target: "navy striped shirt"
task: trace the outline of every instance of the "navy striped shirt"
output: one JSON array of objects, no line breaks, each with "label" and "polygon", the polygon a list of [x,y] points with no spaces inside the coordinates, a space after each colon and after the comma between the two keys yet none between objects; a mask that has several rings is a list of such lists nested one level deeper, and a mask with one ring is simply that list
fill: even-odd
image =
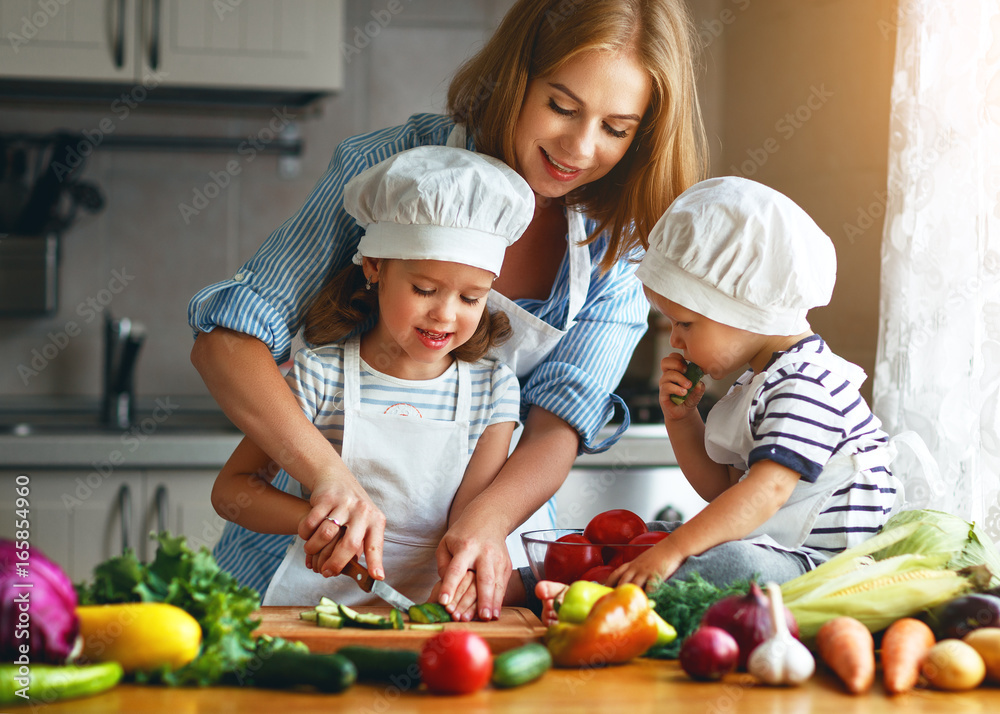
[{"label": "navy striped shirt", "polygon": [[[824,365],[809,362],[808,354],[832,353],[819,335],[813,335],[800,341],[785,353],[803,353],[803,360],[769,373],[751,408],[750,417],[753,445],[747,459],[748,466],[765,459],[778,463],[798,473],[803,481],[823,483],[822,472],[834,454],[854,455],[873,451],[887,444],[889,439],[858,390],[859,386]],[[855,472],[853,482],[833,491],[813,525],[802,549],[817,563],[865,540],[880,531],[896,502],[898,481],[886,466],[874,465]],[[754,371],[748,370],[733,387],[752,381]]]},{"label": "navy striped shirt", "polygon": [[[310,303],[330,274],[349,264],[363,231],[342,207],[343,186],[354,176],[392,154],[421,145],[445,145],[454,124],[448,116],[422,114],[411,117],[404,125],[347,139],[338,146],[325,175],[321,178],[301,209],[276,230],[233,278],[206,287],[194,296],[189,307],[189,322],[197,333],[221,326],[251,335],[268,345],[276,361],[286,361],[292,340]],[[620,399],[613,392],[626,368],[634,348],[646,329],[648,306],[634,272],[635,264],[622,259],[606,274],[597,266],[608,245],[604,234],[588,246],[593,265],[587,300],[565,337],[530,375],[521,379],[522,418],[532,404],[558,415],[580,433],[580,453],[599,453],[613,446],[619,435],[598,442],[598,433],[610,420]],[[517,300],[518,305],[554,327],[564,330],[569,302],[569,258],[564,258],[549,297],[544,300]],[[588,233],[595,229],[594,221],[587,221]]]}]

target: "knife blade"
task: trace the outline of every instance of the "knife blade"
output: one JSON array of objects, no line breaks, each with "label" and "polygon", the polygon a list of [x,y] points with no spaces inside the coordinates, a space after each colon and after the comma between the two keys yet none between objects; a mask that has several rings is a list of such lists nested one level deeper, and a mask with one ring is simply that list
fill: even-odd
[{"label": "knife blade", "polygon": [[374,579],[358,561],[356,556],[342,569],[341,574],[353,578],[361,589],[374,595],[396,608],[406,612],[416,603],[400,593],[383,581]]}]

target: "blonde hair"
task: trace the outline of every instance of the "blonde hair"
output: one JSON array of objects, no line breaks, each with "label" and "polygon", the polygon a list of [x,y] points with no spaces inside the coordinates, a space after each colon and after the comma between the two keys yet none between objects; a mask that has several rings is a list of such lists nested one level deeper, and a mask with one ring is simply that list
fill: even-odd
[{"label": "blonde hair", "polygon": [[515,126],[530,79],[550,75],[578,55],[595,50],[634,54],[652,79],[651,102],[628,152],[606,176],[571,192],[564,202],[597,221],[597,230],[585,241],[590,244],[606,229],[611,236],[600,266],[606,270],[637,246],[646,246],[646,236],[673,200],[689,186],[707,177],[707,141],[697,97],[695,76],[696,34],[683,0],[517,0],[485,47],[458,70],[448,90],[448,107],[455,121],[466,125],[478,150],[515,166],[514,140]]},{"label": "blonde hair", "polygon": [[[360,327],[373,323],[379,314],[378,283],[373,285],[376,289],[367,289],[364,273],[361,267],[352,263],[331,277],[314,300],[305,316],[304,337],[311,344],[326,344],[340,341]],[[512,331],[506,314],[500,311],[491,314],[488,309],[484,309],[479,325],[468,341],[453,350],[450,354],[456,359],[472,363],[486,356],[492,347],[501,345],[510,338]]]}]

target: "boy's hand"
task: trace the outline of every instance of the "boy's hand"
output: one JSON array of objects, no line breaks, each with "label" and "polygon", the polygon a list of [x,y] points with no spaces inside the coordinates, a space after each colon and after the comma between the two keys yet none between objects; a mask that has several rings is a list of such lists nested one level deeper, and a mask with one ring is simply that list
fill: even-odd
[{"label": "boy's hand", "polygon": [[669,420],[678,420],[686,417],[695,409],[703,396],[706,388],[704,381],[700,381],[690,393],[682,404],[678,405],[671,400],[671,396],[683,396],[693,386],[690,380],[686,378],[685,373],[688,364],[679,353],[673,353],[661,359],[661,376],[659,382],[659,402],[665,418]]},{"label": "boy's hand", "polygon": [[616,586],[626,583],[634,583],[650,592],[656,585],[670,577],[683,563],[684,559],[669,542],[668,538],[648,549],[631,561],[620,566],[608,578],[606,583],[610,586]]},{"label": "boy's hand", "polygon": [[561,602],[563,596],[568,588],[565,584],[552,581],[542,580],[537,583],[535,589],[535,595],[542,601],[543,607],[541,618],[542,623],[547,626],[558,622],[558,615],[556,612],[554,604],[557,600]]}]

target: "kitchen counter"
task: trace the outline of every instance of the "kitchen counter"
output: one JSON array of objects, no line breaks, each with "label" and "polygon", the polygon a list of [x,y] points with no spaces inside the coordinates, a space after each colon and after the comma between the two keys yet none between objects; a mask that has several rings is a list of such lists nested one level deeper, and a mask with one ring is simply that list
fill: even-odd
[{"label": "kitchen counter", "polygon": [[694,682],[685,675],[676,661],[638,660],[632,664],[595,670],[552,670],[534,683],[510,690],[485,689],[471,695],[438,697],[423,690],[401,692],[394,687],[357,684],[342,694],[321,694],[222,687],[199,689],[177,689],[122,685],[99,696],[52,704],[44,708],[47,713],[102,714],[113,712],[208,714],[235,712],[250,714],[279,711],[310,712],[431,712],[465,714],[472,712],[516,712],[527,714],[538,712],[705,712],[709,714],[880,714],[884,712],[1000,712],[1000,688],[982,687],[971,692],[953,693],[924,690],[889,698],[878,682],[868,695],[847,695],[833,676],[823,671],[799,688],[759,687],[748,674],[731,674],[720,682]]}]

